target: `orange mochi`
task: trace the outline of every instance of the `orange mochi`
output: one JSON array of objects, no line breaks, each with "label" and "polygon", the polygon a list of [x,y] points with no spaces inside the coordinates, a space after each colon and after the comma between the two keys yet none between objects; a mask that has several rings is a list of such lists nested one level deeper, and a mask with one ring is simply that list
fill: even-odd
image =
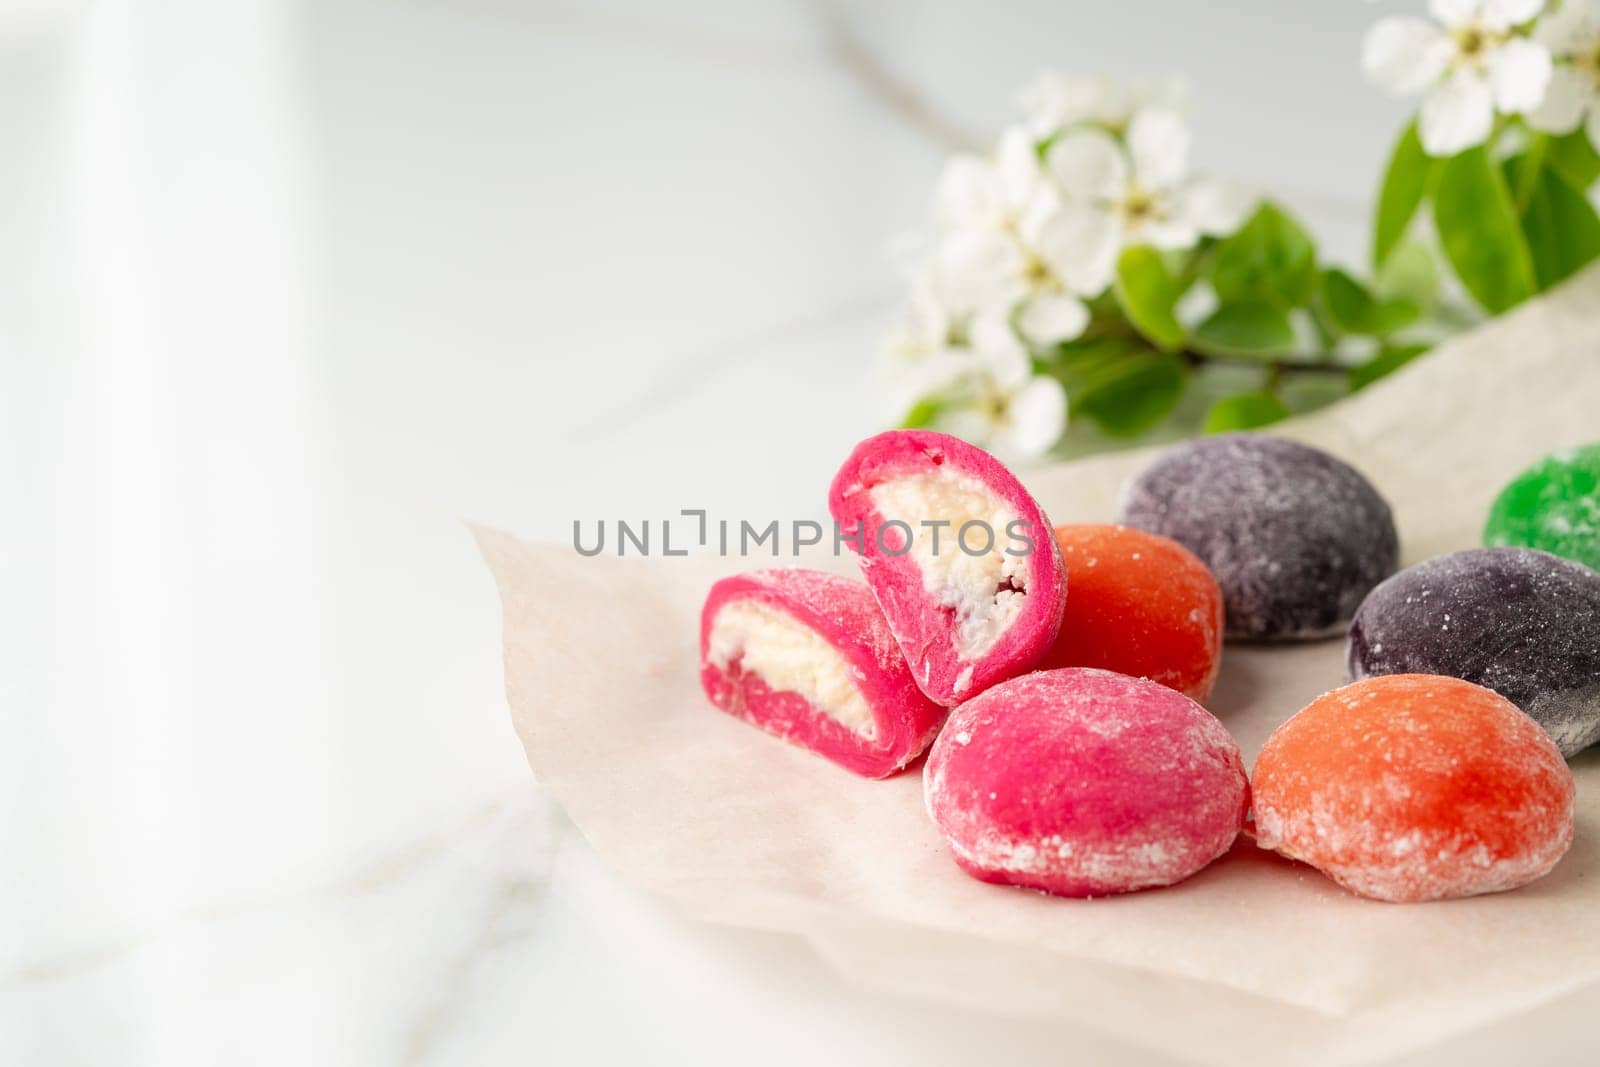
[{"label": "orange mochi", "polygon": [[1067,572],[1069,589],[1064,617],[1056,642],[1039,668],[1091,667],[1149,679],[1202,702],[1211,694],[1220,662],[1224,629],[1223,594],[1213,574],[1196,555],[1171,538],[1119,525],[1077,524],[1054,527]]},{"label": "orange mochi", "polygon": [[1316,867],[1344,887],[1362,895],[1388,901],[1424,901],[1515,889],[1547,873],[1570,847],[1574,828],[1575,780],[1554,743],[1539,725],[1499,694],[1460,679],[1434,675],[1398,674],[1369,678],[1323,695],[1281,725],[1263,746],[1252,775],[1256,843]]}]

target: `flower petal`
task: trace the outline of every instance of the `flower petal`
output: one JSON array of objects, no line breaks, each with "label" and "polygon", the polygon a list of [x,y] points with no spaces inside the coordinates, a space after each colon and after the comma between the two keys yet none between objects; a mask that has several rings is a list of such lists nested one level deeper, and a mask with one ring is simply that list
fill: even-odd
[{"label": "flower petal", "polygon": [[1540,17],[1532,32],[1533,39],[1544,45],[1557,57],[1569,57],[1595,45],[1597,36],[1600,36],[1600,4],[1592,0],[1565,0],[1557,8]]},{"label": "flower petal", "polygon": [[1570,133],[1578,127],[1595,100],[1595,88],[1592,80],[1568,64],[1555,67],[1543,99],[1539,105],[1527,113],[1527,121],[1534,128],[1544,132],[1560,135]]},{"label": "flower petal", "polygon": [[1589,141],[1596,150],[1600,150],[1600,101],[1591,107],[1584,125],[1585,131]]},{"label": "flower petal", "polygon": [[1107,199],[1119,197],[1126,188],[1129,177],[1129,164],[1117,142],[1103,131],[1089,129],[1071,131],[1052,144],[1045,163],[1056,180],[1063,194],[1069,198],[1092,198]]},{"label": "flower petal", "polygon": [[894,368],[896,406],[905,408],[926,397],[948,392],[961,386],[979,370],[979,364],[970,351],[946,347],[917,358],[902,359]]},{"label": "flower petal", "polygon": [[1061,209],[1064,200],[1052,184],[1042,183],[1035,191],[1033,198],[1021,211],[1017,226],[1024,245],[1033,246],[1037,244],[1039,234],[1044,225]]},{"label": "flower petal", "polygon": [[1481,21],[1489,29],[1503,31],[1526,22],[1536,17],[1546,6],[1546,0],[1480,0]]},{"label": "flower petal", "polygon": [[1031,344],[1041,347],[1050,347],[1079,337],[1090,322],[1089,310],[1076,298],[1063,294],[1046,293],[1034,297],[1025,303],[1017,319],[1018,328]]},{"label": "flower petal", "polygon": [[1525,38],[1514,37],[1490,54],[1487,60],[1489,81],[1495,104],[1502,112],[1519,113],[1537,107],[1543,98],[1552,75],[1551,55],[1545,47]]},{"label": "flower petal", "polygon": [[1042,184],[1043,178],[1033,138],[1029,131],[1019,126],[1012,126],[1003,133],[997,146],[995,165],[1004,205],[1013,212],[1021,212]]},{"label": "flower petal", "polygon": [[1004,316],[993,311],[974,317],[969,333],[974,354],[983,368],[997,384],[1006,389],[1015,388],[1027,379],[1031,371],[1031,362],[1026,349]]},{"label": "flower petal", "polygon": [[1448,26],[1455,26],[1470,21],[1478,16],[1483,6],[1484,0],[1429,0],[1428,9],[1434,18]]},{"label": "flower petal", "polygon": [[1128,235],[1129,244],[1147,244],[1162,250],[1180,250],[1190,248],[1198,241],[1200,234],[1197,226],[1190,220],[1179,215],[1151,217],[1143,220],[1132,227]]},{"label": "flower petal", "polygon": [[897,334],[898,339],[897,348],[914,353],[926,353],[946,344],[952,332],[952,327],[957,317],[948,306],[939,272],[931,268],[933,264],[927,264],[912,277],[908,298]]},{"label": "flower petal", "polygon": [[1098,296],[1110,284],[1122,241],[1121,219],[1111,213],[1091,205],[1069,205],[1051,216],[1040,230],[1036,251],[1069,290],[1085,297]]},{"label": "flower petal", "polygon": [[1234,232],[1243,222],[1255,204],[1257,198],[1235,183],[1221,179],[1208,177],[1190,181],[1177,195],[1178,211],[1205,235],[1223,236]]},{"label": "flower petal", "polygon": [[1191,135],[1186,123],[1175,111],[1152,107],[1142,109],[1133,117],[1126,135],[1136,181],[1147,189],[1166,189],[1178,184],[1187,173]]},{"label": "flower petal", "polygon": [[1021,279],[1026,262],[1022,249],[1007,235],[999,231],[983,229],[964,229],[950,235],[941,243],[937,254],[941,289],[950,307],[958,311],[969,311],[978,307],[995,304],[1007,304],[1021,296],[1025,289]]},{"label": "flower petal", "polygon": [[1119,104],[1116,88],[1109,80],[1102,77],[1074,77],[1055,72],[1041,72],[1019,95],[1019,102],[1036,134],[1046,137],[1067,126],[1080,122],[1100,119],[1105,113],[1116,110]]},{"label": "flower petal", "polygon": [[944,167],[937,186],[935,202],[939,224],[946,229],[992,225],[997,221],[1002,203],[998,175],[988,162],[976,156],[963,154],[951,158]]},{"label": "flower petal", "polygon": [[1067,399],[1065,390],[1058,380],[1041,375],[1032,378],[1011,397],[1006,409],[1005,419],[994,439],[997,450],[1004,456],[1023,459],[1035,458],[1044,454],[1059,440],[1067,422]]},{"label": "flower petal", "polygon": [[1460,70],[1427,97],[1421,109],[1419,120],[1420,138],[1425,151],[1433,156],[1450,156],[1486,141],[1492,127],[1494,110],[1492,96],[1487,80],[1469,70]]},{"label": "flower petal", "polygon": [[1361,65],[1368,78],[1381,88],[1395,95],[1415,95],[1436,82],[1443,74],[1449,62],[1452,47],[1447,37],[1432,23],[1416,17],[1389,17],[1381,20],[1372,26],[1363,40]]}]

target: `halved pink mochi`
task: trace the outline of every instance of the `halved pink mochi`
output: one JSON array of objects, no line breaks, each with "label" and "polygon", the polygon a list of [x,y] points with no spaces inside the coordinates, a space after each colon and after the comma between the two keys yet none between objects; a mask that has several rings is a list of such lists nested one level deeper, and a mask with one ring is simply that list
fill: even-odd
[{"label": "halved pink mochi", "polygon": [[859,564],[922,691],[937,703],[950,707],[1035,666],[1055,642],[1067,595],[1067,574],[1048,518],[1014,475],[988,453],[955,437],[934,432],[901,430],[882,433],[859,443],[837,474],[830,490],[830,510],[847,542],[860,554]]},{"label": "halved pink mochi", "polygon": [[947,713],[922,695],[869,590],[860,583],[828,573],[802,569],[755,570],[715,582],[701,611],[701,682],[713,705],[781,738],[811,750],[864,777],[881,778],[901,769],[927,749]]},{"label": "halved pink mochi", "polygon": [[958,866],[980,880],[1037,889],[1064,896],[1097,896],[1171,884],[1191,876],[1228,850],[1240,830],[1249,804],[1249,787],[1238,747],[1218,720],[1189,697],[1156,683],[1090,667],[1034,672],[996,686],[954,710],[929,755],[924,774],[926,805]]}]

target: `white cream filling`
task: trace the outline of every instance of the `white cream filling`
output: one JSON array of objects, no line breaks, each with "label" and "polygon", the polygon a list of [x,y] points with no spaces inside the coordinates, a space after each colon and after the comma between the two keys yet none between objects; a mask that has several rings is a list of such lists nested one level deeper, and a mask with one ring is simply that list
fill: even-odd
[{"label": "white cream filling", "polygon": [[[885,523],[898,519],[911,527],[912,543],[908,556],[921,570],[925,591],[940,605],[955,610],[957,651],[963,660],[975,660],[988,652],[1017,618],[1026,602],[1027,556],[1006,553],[1022,549],[1008,530],[1020,517],[976,479],[953,473],[922,473],[887,480],[872,490],[872,501]],[[971,554],[961,546],[961,530],[969,523],[983,524],[967,530],[965,545],[980,555]],[[923,523],[946,523],[934,529]]]},{"label": "white cream filling", "polygon": [[877,734],[877,723],[856,680],[855,671],[844,655],[821,635],[787,613],[749,597],[728,601],[717,613],[709,638],[709,655],[715,666],[725,670],[730,662],[740,658],[742,671],[758,676],[771,690],[794,692],[862,738],[871,741]]}]

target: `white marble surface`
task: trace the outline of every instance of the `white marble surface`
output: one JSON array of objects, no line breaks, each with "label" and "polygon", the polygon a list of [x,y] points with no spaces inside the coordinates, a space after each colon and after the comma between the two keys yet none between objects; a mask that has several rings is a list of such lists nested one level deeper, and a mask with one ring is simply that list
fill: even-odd
[{"label": "white marble surface", "polygon": [[[654,515],[688,506],[802,518],[846,445],[881,422],[871,357],[897,297],[888,241],[916,223],[946,145],[993,127],[1015,84],[1040,65],[1190,78],[1202,159],[1284,193],[1347,255],[1359,251],[1361,207],[1401,111],[1360,85],[1354,56],[1367,5],[1245,3],[710,3],[324,0],[300,5],[199,0],[34,0],[0,7],[0,417],[8,433],[0,457],[0,856],[0,1062],[24,1064],[484,1064],[700,1057],[704,1062],[1029,1059],[1152,1062],[1093,1035],[865,996],[796,943],[686,924],[612,879],[528,776],[500,697],[496,600],[459,520],[470,515],[538,537],[567,538],[572,518]],[[1431,1053],[1426,1062],[1463,1062],[1525,1049],[1538,1020]]]}]

